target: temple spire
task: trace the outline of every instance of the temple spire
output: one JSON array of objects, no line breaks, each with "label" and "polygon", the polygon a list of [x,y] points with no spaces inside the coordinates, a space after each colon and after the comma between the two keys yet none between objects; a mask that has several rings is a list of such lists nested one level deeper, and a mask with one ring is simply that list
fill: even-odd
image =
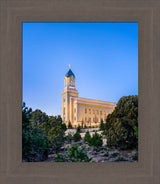
[{"label": "temple spire", "polygon": [[73,76],[75,79],[75,76],[71,69],[71,65],[69,63],[69,69],[65,76],[65,77],[69,77]]}]

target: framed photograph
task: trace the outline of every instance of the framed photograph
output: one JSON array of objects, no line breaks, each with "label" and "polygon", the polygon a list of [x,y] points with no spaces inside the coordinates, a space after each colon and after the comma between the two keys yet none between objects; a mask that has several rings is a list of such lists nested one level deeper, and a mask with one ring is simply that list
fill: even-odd
[{"label": "framed photograph", "polygon": [[[24,22],[22,30],[23,66],[23,84],[22,129],[22,156],[23,162],[122,162],[136,162],[138,159],[138,22],[124,23],[108,22],[64,23],[50,23]],[[68,67],[68,60],[71,64]]]},{"label": "framed photograph", "polygon": [[[0,118],[0,181],[5,184],[24,183],[46,183],[85,183],[93,183],[153,184],[160,184],[160,149],[159,110],[160,87],[159,83],[160,71],[160,56],[159,52],[160,44],[160,2],[149,0],[145,3],[140,0],[135,2],[125,1],[88,1],[41,1],[22,1],[18,0],[6,1],[0,1],[1,13],[0,23],[1,31],[0,38],[1,42],[0,53],[0,99],[1,103]],[[79,92],[87,91],[80,81],[87,81],[86,88],[91,84],[98,83],[97,88],[102,87],[106,92],[105,81],[109,79],[108,85],[114,82],[114,71],[112,63],[118,72],[117,68],[122,70],[121,77],[117,77],[125,82],[129,81],[132,93],[122,93],[120,97],[121,82],[116,83],[115,90],[119,84],[119,92],[112,96],[109,92],[103,98],[103,92],[96,96],[89,91],[80,97]],[[44,88],[50,85],[53,80],[53,84],[51,91],[58,90],[58,96],[54,100],[53,110],[43,104],[42,94],[46,95]],[[107,63],[110,68],[110,78],[103,73],[106,63],[99,60],[106,60],[101,53],[112,48],[107,56],[112,56],[112,61]],[[75,51],[78,44],[77,50],[86,49],[90,48],[90,56],[80,51],[84,58],[83,63],[76,64],[75,59],[78,55]],[[112,30],[109,26],[121,25],[124,35],[120,45],[118,41],[119,37],[111,34],[115,30],[117,34],[122,36],[120,28],[116,27]],[[119,109],[128,108],[132,106],[132,111],[127,111],[125,117],[120,118]],[[121,66],[113,62],[119,58],[110,52],[117,53],[122,56],[120,60]],[[108,45],[103,45],[107,32],[111,39]],[[89,75],[92,80],[85,79],[84,74]],[[93,42],[87,46],[88,37]],[[96,81],[95,77],[94,73],[101,76]],[[126,43],[125,37],[130,44],[123,48]],[[59,53],[65,50],[66,56]],[[82,69],[85,64],[88,71]],[[101,35],[101,42],[96,35]],[[52,51],[50,46],[53,42],[58,44],[53,44]],[[100,47],[93,47],[98,42]],[[133,81],[128,77],[133,74]],[[77,32],[76,40],[72,39]],[[128,114],[133,115],[130,121]],[[73,52],[69,52],[69,45]],[[52,76],[56,79],[49,80]],[[36,117],[41,117],[40,122]],[[68,41],[66,41],[66,29]],[[55,36],[49,36],[52,32]],[[64,39],[67,43],[64,47]],[[54,57],[48,56],[53,53]],[[56,80],[60,75],[61,79]],[[120,125],[121,131],[117,128]],[[122,54],[127,52],[127,56]],[[57,67],[62,67],[58,71]],[[88,67],[95,64],[96,66]],[[45,69],[49,70],[48,74]]]}]

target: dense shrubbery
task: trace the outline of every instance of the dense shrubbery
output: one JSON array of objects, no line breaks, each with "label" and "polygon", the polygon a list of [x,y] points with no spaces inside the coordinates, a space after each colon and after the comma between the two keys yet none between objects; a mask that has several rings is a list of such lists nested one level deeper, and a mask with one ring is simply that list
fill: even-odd
[{"label": "dense shrubbery", "polygon": [[[65,146],[61,149],[65,141],[66,142],[71,143],[80,141],[79,144],[83,144],[81,136],[81,128],[82,127],[78,126],[75,134],[73,136],[70,132],[67,136],[65,136],[66,126],[62,121],[61,116],[49,116],[43,112],[39,110],[32,111],[32,109],[25,106],[25,103],[23,103],[22,108],[22,155],[24,161],[40,161],[45,160],[48,156],[48,154],[61,152],[62,150],[66,149]],[[84,142],[87,142],[89,146],[88,147],[92,146],[97,149],[101,149],[103,143],[102,136],[106,135],[107,141],[107,147],[113,147],[123,149],[138,149],[138,96],[127,96],[120,99],[113,113],[108,115],[105,125],[101,120],[100,128],[102,135],[101,135],[95,132],[91,138],[90,132],[86,132],[84,139]],[[57,160],[64,161],[68,160],[69,162],[76,161],[89,161],[89,159],[84,151],[84,148],[79,148],[75,145],[73,145],[67,150],[65,158],[64,155],[57,154]],[[138,159],[138,154],[135,154],[132,159]],[[71,122],[69,122],[68,127],[71,128]]]},{"label": "dense shrubbery", "polygon": [[42,112],[43,111],[36,109],[38,110],[33,111],[31,115],[31,117],[32,125],[37,127],[38,128],[39,128],[44,125],[44,124],[48,122],[49,118],[48,114],[47,116],[46,113]]},{"label": "dense shrubbery", "polygon": [[68,124],[68,129],[72,129],[73,128],[70,120]]},{"label": "dense shrubbery", "polygon": [[62,123],[62,120],[60,116],[56,117],[54,117],[50,118],[48,122],[51,126],[52,128],[51,127],[49,131],[48,132],[48,137],[50,142],[49,147],[50,145],[51,151],[59,152],[57,151],[60,149],[64,142],[65,136],[64,138],[65,134],[66,128],[65,124]]},{"label": "dense shrubbery", "polygon": [[99,126],[100,131],[104,131],[105,129],[105,125],[103,121],[104,120],[101,120],[100,127]]},{"label": "dense shrubbery", "polygon": [[32,150],[31,143],[32,142],[30,134],[31,134],[31,129],[32,131],[31,126],[30,121],[29,121],[31,117],[32,110],[30,107],[30,109],[26,107],[25,108],[25,103],[23,103],[22,108],[22,148],[23,160],[25,156],[25,158],[26,158]]},{"label": "dense shrubbery", "polygon": [[76,142],[80,141],[82,139],[80,134],[81,130],[80,126],[78,126],[76,130],[76,132],[73,136],[73,140]]},{"label": "dense shrubbery", "polygon": [[69,146],[68,148],[66,152],[65,151],[65,156],[60,154],[57,154],[56,161],[59,162],[89,162],[93,159],[91,157],[90,159],[87,155],[87,152],[83,151],[85,150],[85,146],[79,147],[78,148],[78,144],[71,144],[70,148]]},{"label": "dense shrubbery", "polygon": [[84,142],[89,142],[91,138],[91,136],[88,130],[85,134],[84,138]]},{"label": "dense shrubbery", "polygon": [[138,96],[136,95],[134,96],[130,96],[122,97],[119,101],[115,109],[112,114],[109,114],[106,120],[105,128],[105,132],[107,139],[107,146],[112,147],[112,146],[116,147],[120,147],[122,149],[137,149],[138,147]]},{"label": "dense shrubbery", "polygon": [[95,132],[95,134],[93,134],[93,135],[90,139],[88,143],[89,143],[90,146],[93,146],[97,148],[98,147],[102,146],[103,142],[102,137],[101,135]]},{"label": "dense shrubbery", "polygon": [[64,140],[64,137],[66,129],[66,125],[62,123],[62,120],[60,116],[54,116],[56,117],[50,116],[51,117],[48,116],[44,113],[39,110],[35,110],[33,113],[31,107],[30,109],[25,106],[25,103],[23,103],[22,108],[22,152],[23,160],[26,161],[39,161],[44,160],[48,157],[48,153],[57,152],[63,144]]},{"label": "dense shrubbery", "polygon": [[69,143],[71,143],[73,139],[73,135],[70,133],[69,132],[67,136],[65,136],[65,140]]},{"label": "dense shrubbery", "polygon": [[95,132],[95,134],[93,134],[92,138],[90,134],[88,131],[87,131],[85,135],[84,140],[86,142],[88,142],[89,146],[93,146],[97,148],[98,147],[102,146],[103,142],[102,137],[103,136]]},{"label": "dense shrubbery", "polygon": [[81,133],[81,128],[79,124],[76,130],[77,133]]},{"label": "dense shrubbery", "polygon": [[76,142],[80,141],[81,140],[81,136],[79,132],[76,132],[73,136],[73,140]]},{"label": "dense shrubbery", "polygon": [[40,129],[36,126],[32,126],[34,125],[30,120],[32,116],[32,111],[31,107],[30,109],[25,106],[25,103],[23,103],[22,108],[22,129],[22,152],[23,160],[30,161],[35,161],[44,160],[46,159],[48,155],[48,150],[47,152],[48,147],[48,143],[49,141],[46,135],[44,135]]}]

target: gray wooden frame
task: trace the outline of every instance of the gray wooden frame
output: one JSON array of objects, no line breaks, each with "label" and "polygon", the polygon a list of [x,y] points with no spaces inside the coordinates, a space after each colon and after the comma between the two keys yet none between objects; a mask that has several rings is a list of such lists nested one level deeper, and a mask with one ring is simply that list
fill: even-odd
[{"label": "gray wooden frame", "polygon": [[[100,183],[117,184],[160,184],[160,118],[159,114],[160,100],[160,8],[160,1],[152,0],[60,0],[0,0],[0,183],[7,184],[48,184],[53,183],[60,184],[65,183],[72,184],[95,184]],[[137,163],[120,162],[108,163],[45,163],[41,162],[35,163],[22,163],[21,159],[22,155],[22,130],[21,123],[22,117],[21,113],[22,97],[22,22],[139,22],[139,52],[138,61],[139,59],[138,70],[139,76],[138,80],[139,98],[139,159]]]}]

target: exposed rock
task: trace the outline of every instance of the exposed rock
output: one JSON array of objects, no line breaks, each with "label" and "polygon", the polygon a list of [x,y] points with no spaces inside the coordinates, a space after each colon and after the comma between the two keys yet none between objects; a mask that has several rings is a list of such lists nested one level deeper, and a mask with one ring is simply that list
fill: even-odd
[{"label": "exposed rock", "polygon": [[109,155],[108,151],[106,152],[101,156],[105,157],[108,157]]},{"label": "exposed rock", "polygon": [[[138,153],[137,151],[129,150],[123,150],[111,148],[105,147],[107,146],[102,146],[98,148],[92,147],[94,146],[89,146],[88,143],[84,143],[83,141],[80,141],[76,143],[79,144],[80,147],[85,146],[85,151],[86,151],[89,158],[93,157],[91,162],[119,162],[124,161],[133,162],[137,161],[138,157]],[[67,161],[67,159],[65,153],[65,149],[66,151],[68,146],[69,148],[71,145],[72,144],[67,144],[65,143],[61,148],[59,152],[60,154],[64,156]],[[48,159],[44,162],[55,162],[56,160],[56,153],[48,155]]]},{"label": "exposed rock", "polygon": [[118,151],[114,151],[114,152],[109,153],[109,157],[111,158],[115,158],[116,157],[120,154]]},{"label": "exposed rock", "polygon": [[137,151],[133,151],[131,155],[131,159],[134,160],[138,160],[138,152]]},{"label": "exposed rock", "polygon": [[115,161],[128,161],[128,159],[122,156],[117,156],[119,157],[116,157]]},{"label": "exposed rock", "polygon": [[98,155],[98,152],[94,151],[93,150],[92,155]]}]

